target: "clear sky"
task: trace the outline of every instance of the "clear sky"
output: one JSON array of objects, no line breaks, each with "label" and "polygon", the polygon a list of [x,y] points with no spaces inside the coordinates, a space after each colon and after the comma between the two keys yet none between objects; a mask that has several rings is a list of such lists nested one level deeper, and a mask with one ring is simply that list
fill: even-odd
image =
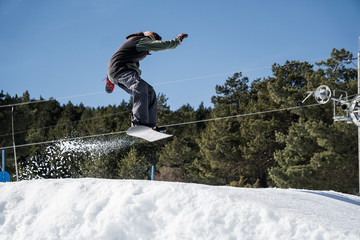
[{"label": "clear sky", "polygon": [[168,105],[174,110],[188,103],[196,109],[202,101],[207,106],[211,106],[211,98],[215,93],[215,86],[222,83],[235,72],[241,71],[252,80],[271,75],[271,65],[275,63],[283,64],[286,60],[317,61],[328,58],[333,48],[350,50],[357,57],[360,29],[360,0],[191,0],[151,0],[0,0],[0,72],[1,90],[12,95],[22,95],[27,89],[33,99],[56,97],[62,105],[70,101],[74,104],[82,103],[86,106],[96,107],[120,103],[123,99],[128,101],[131,97],[118,87],[112,94],[105,94],[103,79],[106,75],[106,68],[109,60],[118,47],[123,43],[126,35],[139,31],[154,31],[160,34],[164,40],[175,38],[179,33],[188,33],[189,37],[177,49],[154,53],[141,62],[142,78],[154,86],[155,90],[164,94],[169,98]]}]

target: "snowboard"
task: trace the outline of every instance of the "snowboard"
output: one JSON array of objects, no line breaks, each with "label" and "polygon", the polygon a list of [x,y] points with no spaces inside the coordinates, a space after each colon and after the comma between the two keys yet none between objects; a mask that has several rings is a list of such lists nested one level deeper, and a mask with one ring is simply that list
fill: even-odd
[{"label": "snowboard", "polygon": [[169,134],[159,132],[152,129],[152,128],[144,126],[135,126],[130,128],[125,132],[130,136],[131,136],[143,139],[150,142],[154,142],[163,139],[168,138],[174,136]]}]

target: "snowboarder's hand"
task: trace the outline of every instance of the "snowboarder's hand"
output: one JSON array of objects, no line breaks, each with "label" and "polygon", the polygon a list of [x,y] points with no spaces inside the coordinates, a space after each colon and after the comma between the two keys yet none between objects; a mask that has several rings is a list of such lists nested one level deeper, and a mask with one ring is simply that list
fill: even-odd
[{"label": "snowboarder's hand", "polygon": [[183,33],[179,35],[178,35],[177,39],[178,39],[182,42],[184,38],[187,38],[188,36],[188,34]]},{"label": "snowboarder's hand", "polygon": [[107,76],[106,80],[105,89],[107,93],[112,93],[114,89],[115,86],[114,83],[111,82],[108,78]]}]

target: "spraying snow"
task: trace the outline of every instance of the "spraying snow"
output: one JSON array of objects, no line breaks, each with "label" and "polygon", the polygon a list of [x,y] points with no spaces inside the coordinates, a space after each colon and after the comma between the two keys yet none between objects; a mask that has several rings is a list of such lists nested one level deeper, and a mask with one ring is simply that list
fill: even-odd
[{"label": "spraying snow", "polygon": [[287,190],[281,189],[252,189],[228,187],[221,187],[192,184],[146,181],[89,179],[64,179],[62,180],[39,180],[5,183],[0,184],[0,239],[130,239],[287,239],[360,239],[360,197],[327,191]]},{"label": "spraying snow", "polygon": [[82,159],[93,161],[114,151],[132,146],[138,142],[138,140],[127,136],[121,136],[123,137],[109,138],[85,139],[65,139],[54,143],[46,147],[44,151],[30,157],[22,168],[21,175],[21,179],[25,180],[47,178],[50,176],[54,178],[65,178],[78,177],[82,176],[81,169]]},{"label": "spraying snow", "polygon": [[128,146],[133,143],[133,139],[126,137],[120,137],[108,139],[103,138],[103,139],[99,138],[93,139],[83,139],[67,140],[65,139],[56,143],[55,146],[48,147],[48,152],[51,153],[52,149],[55,148],[59,149],[60,154],[66,153],[70,153],[74,154],[79,153],[89,153],[92,155],[100,155],[107,154],[111,152]]}]

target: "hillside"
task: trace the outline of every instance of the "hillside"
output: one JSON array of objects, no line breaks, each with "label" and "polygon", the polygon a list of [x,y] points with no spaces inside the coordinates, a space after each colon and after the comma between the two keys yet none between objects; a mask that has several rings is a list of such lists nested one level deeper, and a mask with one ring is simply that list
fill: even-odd
[{"label": "hillside", "polygon": [[61,180],[39,180],[4,183],[0,183],[0,239],[110,239],[360,239],[360,197],[327,191],[315,191],[288,189],[252,189],[150,181],[87,179],[63,179]]}]

